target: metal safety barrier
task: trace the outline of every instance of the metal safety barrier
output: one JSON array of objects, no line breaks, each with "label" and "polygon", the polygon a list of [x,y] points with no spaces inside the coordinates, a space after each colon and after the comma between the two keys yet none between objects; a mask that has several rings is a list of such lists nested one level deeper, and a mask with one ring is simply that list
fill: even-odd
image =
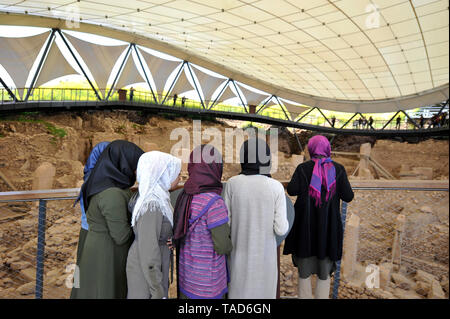
[{"label": "metal safety barrier", "polygon": [[[14,202],[35,201],[39,202],[38,208],[39,212],[38,216],[37,235],[36,260],[35,299],[42,299],[44,296],[44,268],[46,241],[47,201],[70,200],[77,198],[79,192],[79,188],[73,188],[71,189],[43,190],[37,191],[26,191],[0,192],[0,203]],[[380,191],[393,190],[423,191],[448,192],[449,188],[449,180],[420,181],[414,180],[351,180],[352,188],[356,191],[376,190]],[[334,277],[334,281],[332,291],[332,296],[334,299],[338,298],[339,289],[341,281],[341,263],[338,261],[336,271]],[[341,208],[341,216],[344,229],[346,225],[348,204],[343,202]],[[287,187],[288,181],[282,181],[283,186]],[[184,187],[180,184],[178,188]]]}]

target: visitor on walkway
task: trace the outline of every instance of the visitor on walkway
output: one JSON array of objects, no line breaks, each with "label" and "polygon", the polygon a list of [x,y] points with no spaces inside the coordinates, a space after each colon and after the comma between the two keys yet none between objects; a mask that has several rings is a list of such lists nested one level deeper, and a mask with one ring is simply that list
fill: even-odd
[{"label": "visitor on walkway", "polygon": [[368,123],[367,119],[364,118],[363,121],[363,129],[367,129],[368,127]]},{"label": "visitor on walkway", "polygon": [[424,128],[425,120],[423,116],[423,115],[420,116],[419,125],[422,130]]},{"label": "visitor on walkway", "polygon": [[175,106],[177,98],[178,98],[178,95],[176,94],[174,94],[173,99],[173,106]]},{"label": "visitor on walkway", "polygon": [[232,248],[227,206],[221,196],[222,190],[221,180],[223,169],[223,161],[220,152],[210,145],[202,145],[195,148],[190,155],[188,167],[189,177],[184,186],[184,191],[179,195],[175,208],[175,236],[179,255],[178,272],[179,297],[183,299],[215,299],[224,298],[228,291],[227,260],[226,255],[230,253]]},{"label": "visitor on walkway", "polygon": [[130,96],[130,101],[133,101],[134,93],[135,90],[132,86],[130,89],[129,98]]},{"label": "visitor on walkway", "polygon": [[363,119],[360,117],[358,120],[358,129],[364,128],[363,127]]},{"label": "visitor on walkway", "polygon": [[327,138],[318,134],[308,141],[308,150],[311,156],[311,160],[303,163],[297,167],[287,188],[289,196],[296,196],[294,224],[285,241],[283,255],[292,254],[292,259],[299,272],[299,299],[312,299],[311,275],[317,275],[315,294],[315,299],[328,299],[330,291],[330,277],[336,268],[336,262],[342,258],[343,230],[340,212],[340,200],[350,202],[354,195],[345,170],[343,166],[331,160],[331,147]]},{"label": "visitor on walkway", "polygon": [[89,225],[89,229],[81,255],[79,269],[80,281],[80,287],[75,297],[82,299],[104,299],[127,298],[126,262],[129,248],[131,244],[132,230],[130,224],[130,217],[128,213],[128,203],[131,196],[130,188],[135,182],[135,173],[139,158],[144,152],[136,145],[128,141],[116,140],[108,145],[102,153],[88,179],[81,189],[83,201],[87,207],[87,221]]},{"label": "visitor on walkway", "polygon": [[369,128],[373,129],[373,124],[374,120],[373,119],[371,115],[369,118],[369,124],[368,122]]},{"label": "visitor on walkway", "polygon": [[229,293],[229,298],[244,299],[252,298],[257,299],[276,299],[277,281],[277,247],[275,235],[284,235],[288,229],[288,223],[286,209],[286,198],[282,184],[271,177],[270,173],[271,167],[271,152],[265,141],[260,139],[251,138],[243,143],[240,151],[241,173],[229,179],[225,185],[224,197],[229,213],[233,249],[230,256],[229,265],[230,276]]},{"label": "visitor on walkway", "polygon": [[335,127],[336,119],[336,118],[334,115],[331,119],[331,124],[333,128]]},{"label": "visitor on walkway", "polygon": [[187,97],[183,96],[181,101],[182,103],[182,107],[185,107],[185,104],[186,98]]},{"label": "visitor on walkway", "polygon": [[169,191],[173,189],[178,185],[181,168],[181,160],[169,154],[157,151],[152,151],[144,154],[140,157],[137,167],[137,181],[139,185],[138,191],[132,197],[129,203],[129,209],[132,213],[131,224],[134,232],[135,238],[130,248],[126,265],[126,269],[128,288],[128,299],[157,299],[168,298],[169,278],[169,270],[171,255],[170,249],[173,225],[173,209],[170,203],[170,196]]},{"label": "visitor on walkway", "polygon": [[[86,210],[83,199],[82,193],[81,191],[78,197],[74,204],[74,207],[78,201],[80,201],[81,217],[81,226],[78,243],[77,250],[77,258],[76,265],[79,266],[81,253],[84,246],[85,240],[88,233],[89,228],[86,216]],[[90,174],[103,151],[111,142],[100,142],[93,148],[85,165],[84,170],[84,174],[83,178],[85,184]],[[71,299],[76,298],[76,294],[78,290],[76,287],[73,287],[71,293]]]},{"label": "visitor on walkway", "polygon": [[400,130],[401,121],[401,117],[399,115],[396,119],[396,130]]}]

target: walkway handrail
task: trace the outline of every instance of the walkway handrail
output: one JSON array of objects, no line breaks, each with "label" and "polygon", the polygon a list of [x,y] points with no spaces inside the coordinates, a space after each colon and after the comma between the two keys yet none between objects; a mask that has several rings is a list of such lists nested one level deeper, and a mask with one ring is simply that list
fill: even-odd
[{"label": "walkway handrail", "polygon": [[[351,178],[350,183],[354,190],[407,190],[430,191],[449,191],[449,180],[352,180]],[[52,200],[73,199],[77,198],[80,190],[80,188],[69,188],[65,189],[38,190],[22,191],[18,191],[0,192],[0,202],[19,201]],[[280,181],[286,188],[289,181]],[[184,184],[179,184],[176,189],[182,188]]]}]

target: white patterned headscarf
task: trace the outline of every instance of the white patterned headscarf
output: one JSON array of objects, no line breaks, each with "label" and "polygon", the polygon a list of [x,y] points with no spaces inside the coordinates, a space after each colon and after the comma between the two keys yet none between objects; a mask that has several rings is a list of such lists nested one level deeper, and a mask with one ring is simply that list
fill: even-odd
[{"label": "white patterned headscarf", "polygon": [[138,161],[137,170],[137,181],[139,184],[139,195],[133,210],[132,217],[132,226],[134,226],[138,218],[143,214],[150,211],[160,210],[163,215],[167,217],[173,226],[173,209],[170,200],[169,190],[171,185],[180,173],[181,169],[181,160],[169,154],[157,151],[152,151],[143,154]]}]

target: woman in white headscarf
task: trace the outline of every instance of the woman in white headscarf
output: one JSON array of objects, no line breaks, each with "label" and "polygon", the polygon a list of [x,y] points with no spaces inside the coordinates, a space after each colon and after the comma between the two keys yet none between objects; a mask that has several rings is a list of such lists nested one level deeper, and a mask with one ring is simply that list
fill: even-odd
[{"label": "woman in white headscarf", "polygon": [[167,242],[172,237],[173,221],[173,209],[171,205],[169,191],[178,185],[181,168],[181,160],[169,154],[156,151],[144,153],[140,158],[137,167],[137,181],[139,185],[138,192],[130,199],[129,208],[132,213],[132,225],[135,235],[135,239],[129,251],[126,268],[128,289],[128,299],[159,299],[168,297],[170,252]]}]

